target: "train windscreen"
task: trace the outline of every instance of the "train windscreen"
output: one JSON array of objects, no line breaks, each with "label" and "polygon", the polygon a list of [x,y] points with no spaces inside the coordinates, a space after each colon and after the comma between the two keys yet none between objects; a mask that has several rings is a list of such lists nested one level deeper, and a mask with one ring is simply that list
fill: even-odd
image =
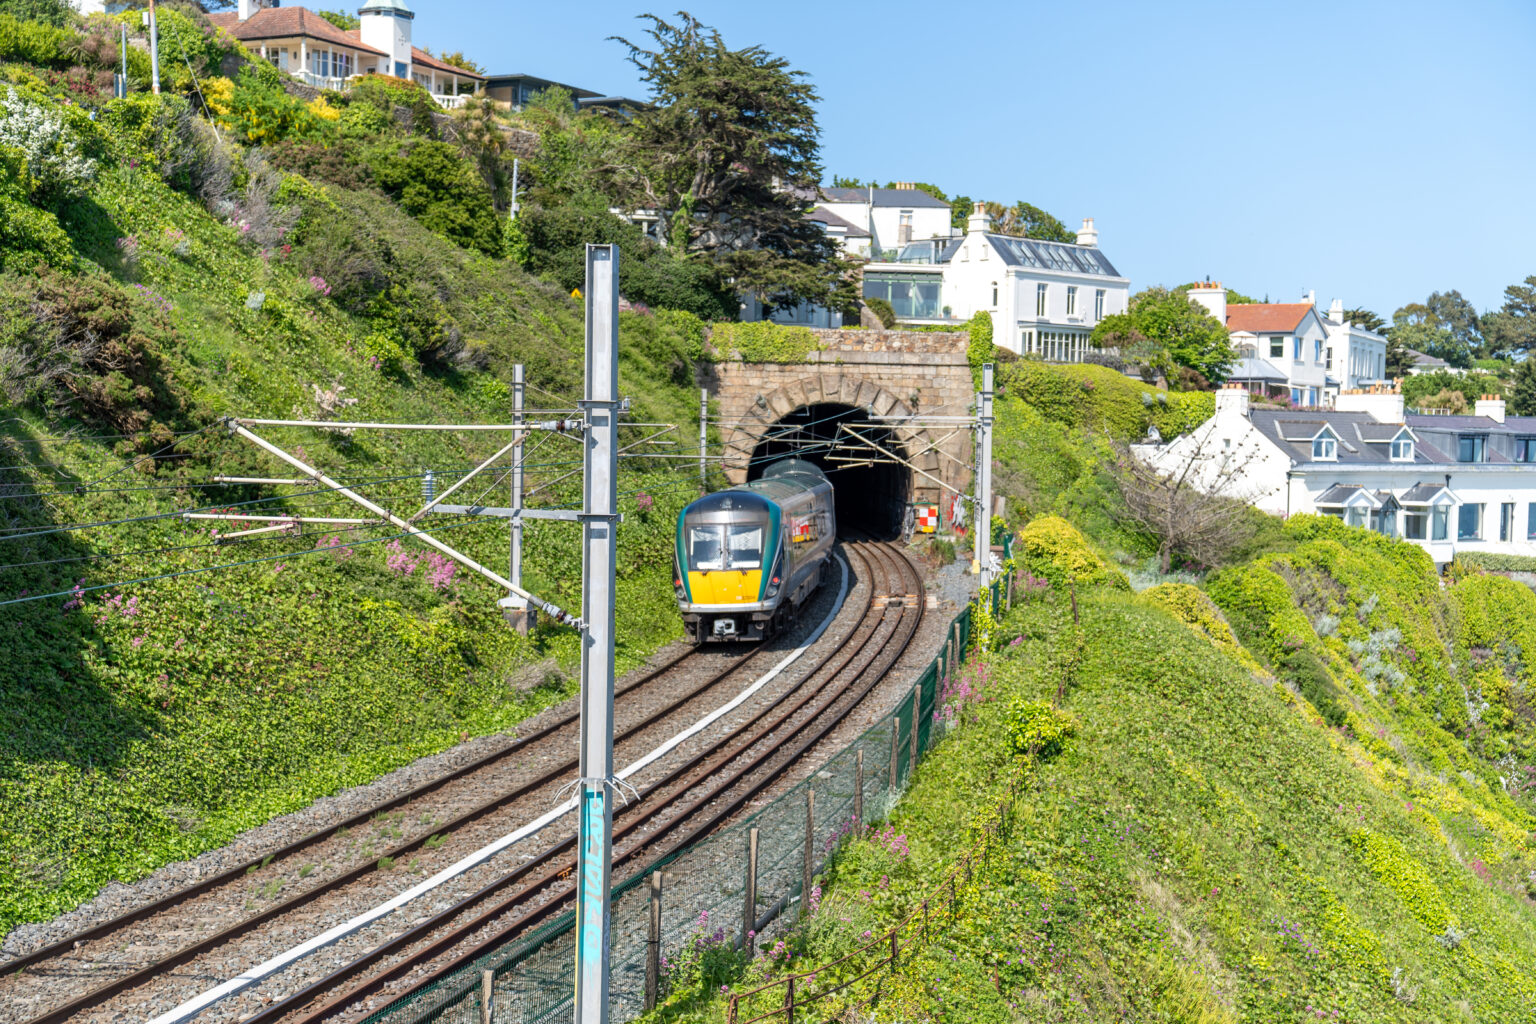
[{"label": "train windscreen", "polygon": [[763,528],[759,523],[750,525],[732,525],[728,527],[729,534],[728,555],[730,568],[737,569],[761,568],[763,545]]},{"label": "train windscreen", "polygon": [[722,537],[723,528],[716,525],[689,527],[689,567],[698,571],[717,570],[724,569]]}]

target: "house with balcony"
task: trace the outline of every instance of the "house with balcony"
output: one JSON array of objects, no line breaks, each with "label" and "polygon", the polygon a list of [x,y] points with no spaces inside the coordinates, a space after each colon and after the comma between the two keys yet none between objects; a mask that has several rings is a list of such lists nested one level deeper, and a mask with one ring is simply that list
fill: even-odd
[{"label": "house with balcony", "polygon": [[1130,285],[1100,249],[1092,218],[1085,219],[1074,244],[996,234],[982,204],[978,203],[967,221],[967,233],[959,238],[913,241],[902,247],[894,260],[868,263],[863,270],[862,295],[889,300],[899,320],[915,323],[961,323],[983,309],[992,315],[995,343],[1019,354],[1056,362],[1083,362],[1092,351],[1088,340],[1095,326],[1106,317],[1127,311]]},{"label": "house with balcony", "polygon": [[1368,330],[1358,324],[1346,322],[1342,300],[1335,297],[1322,321],[1328,336],[1327,345],[1328,358],[1325,368],[1333,384],[1326,404],[1331,405],[1339,390],[1360,390],[1387,383],[1385,367],[1387,340],[1384,335]]},{"label": "house with balcony", "polygon": [[359,28],[344,31],[312,10],[296,6],[282,6],[275,0],[240,0],[235,11],[207,15],[209,20],[265,59],[303,83],[321,89],[346,90],[359,75],[380,74],[413,81],[424,87],[439,105],[451,109],[462,105],[466,96],[481,89],[485,77],[442,62],[412,44],[412,25],[415,15],[403,0],[370,0],[358,10]]},{"label": "house with balcony", "polygon": [[1253,408],[1248,388],[1231,382],[1217,393],[1214,417],[1168,444],[1136,445],[1136,455],[1166,473],[1186,473],[1201,490],[1242,500],[1276,516],[1319,513],[1420,545],[1442,566],[1467,550],[1536,556],[1536,417],[1508,417],[1502,397],[1486,395],[1476,403],[1473,416],[1406,413],[1401,392],[1380,386],[1341,392],[1333,410]]}]

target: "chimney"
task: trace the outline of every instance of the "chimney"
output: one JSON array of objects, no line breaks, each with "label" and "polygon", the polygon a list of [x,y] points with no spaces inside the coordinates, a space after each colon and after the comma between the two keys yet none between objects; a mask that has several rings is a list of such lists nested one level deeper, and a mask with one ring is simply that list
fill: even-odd
[{"label": "chimney", "polygon": [[992,230],[992,219],[986,210],[986,203],[977,200],[967,222],[967,233],[986,233]]},{"label": "chimney", "polygon": [[1077,234],[1077,245],[1097,247],[1098,233],[1095,228],[1093,218],[1089,217],[1083,220],[1082,226]]},{"label": "chimney", "polygon": [[1196,302],[1205,307],[1216,320],[1224,326],[1227,322],[1227,305],[1226,290],[1221,282],[1204,281],[1190,288],[1186,293],[1189,300]]},{"label": "chimney", "polygon": [[1303,294],[1302,299],[1303,302],[1309,305],[1315,306],[1316,304],[1315,291],[1309,289]]},{"label": "chimney", "polygon": [[1251,396],[1248,390],[1240,384],[1229,383],[1218,389],[1215,395],[1215,416],[1219,419],[1235,416],[1245,418],[1249,417]]},{"label": "chimney", "polygon": [[1334,408],[1338,412],[1364,412],[1380,423],[1402,423],[1404,419],[1404,400],[1400,391],[1395,387],[1375,385],[1367,389],[1342,391],[1336,398]]},{"label": "chimney", "polygon": [[1506,404],[1504,399],[1499,395],[1486,394],[1481,396],[1475,404],[1474,413],[1478,416],[1486,416],[1500,423],[1505,422],[1506,414]]},{"label": "chimney", "polygon": [[894,186],[895,190],[915,190],[915,184],[911,182],[896,182]]},{"label": "chimney", "polygon": [[1332,300],[1328,313],[1328,319],[1338,323],[1344,323],[1344,311],[1343,304],[1341,299],[1336,298]]},{"label": "chimney", "polygon": [[253,14],[267,6],[266,0],[238,0],[237,9],[237,21],[242,23],[248,20]]}]

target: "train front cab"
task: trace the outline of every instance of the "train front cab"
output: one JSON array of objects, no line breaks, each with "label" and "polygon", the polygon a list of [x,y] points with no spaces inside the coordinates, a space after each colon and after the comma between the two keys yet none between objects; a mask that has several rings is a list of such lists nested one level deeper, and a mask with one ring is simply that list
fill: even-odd
[{"label": "train front cab", "polygon": [[779,554],[781,519],[777,505],[748,491],[727,491],[708,496],[691,505],[680,519],[677,543],[678,571],[675,580],[686,629],[695,643],[710,640],[763,640],[773,631],[780,580],[769,574],[765,581],[765,561],[771,566]]}]

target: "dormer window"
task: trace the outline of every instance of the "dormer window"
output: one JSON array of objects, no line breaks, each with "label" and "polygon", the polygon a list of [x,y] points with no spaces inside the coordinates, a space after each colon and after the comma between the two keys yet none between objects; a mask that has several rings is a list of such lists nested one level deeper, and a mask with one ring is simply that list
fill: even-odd
[{"label": "dormer window", "polygon": [[1312,460],[1317,461],[1337,461],[1337,450],[1338,440],[1330,433],[1325,431],[1314,437],[1312,444]]},{"label": "dormer window", "polygon": [[1390,446],[1390,456],[1392,462],[1411,462],[1414,458],[1414,444],[1412,436],[1406,430],[1401,432],[1392,439]]},{"label": "dormer window", "polygon": [[1458,461],[1464,463],[1482,463],[1487,461],[1486,454],[1487,435],[1463,435],[1458,440]]}]

